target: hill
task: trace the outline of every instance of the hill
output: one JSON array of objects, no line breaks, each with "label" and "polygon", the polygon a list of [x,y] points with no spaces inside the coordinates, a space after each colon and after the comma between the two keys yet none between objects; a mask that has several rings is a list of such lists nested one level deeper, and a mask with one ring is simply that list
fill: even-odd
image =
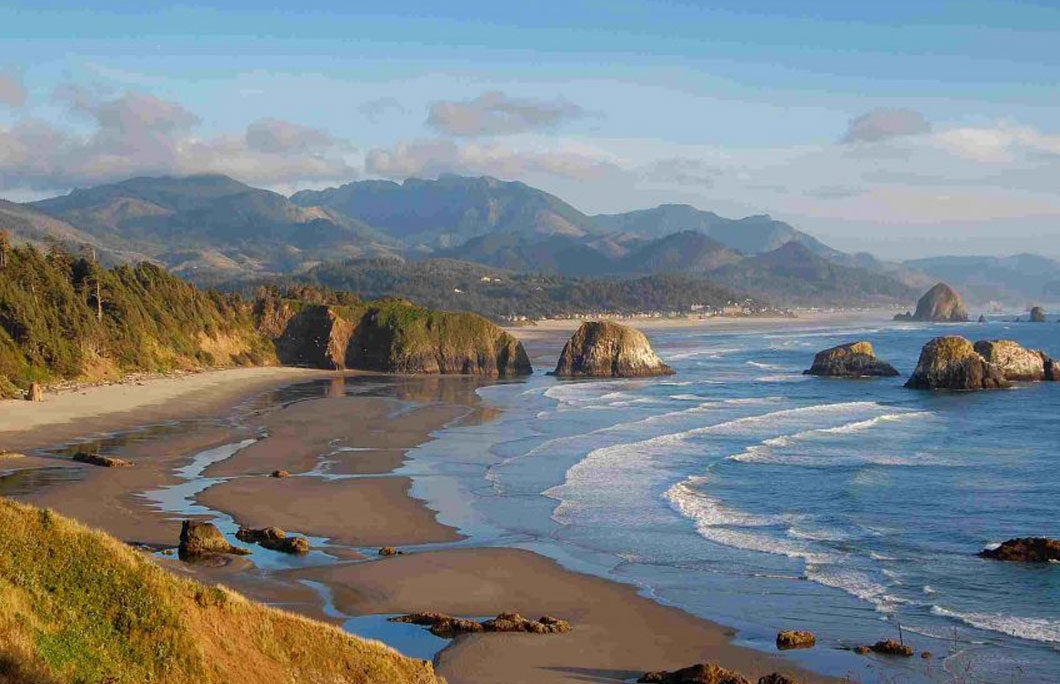
[{"label": "hill", "polygon": [[81,682],[203,684],[239,681],[282,684],[294,681],[323,684],[392,682],[396,684],[431,684],[439,682],[430,663],[406,658],[382,644],[355,638],[336,628],[254,603],[231,591],[172,576],[147,557],[111,537],[49,511],[0,499],[0,628],[0,684],[72,684]]},{"label": "hill", "polygon": [[132,260],[143,260],[148,257],[144,254],[129,250],[120,245],[100,239],[83,230],[33,207],[0,199],[0,231],[7,231],[12,244],[29,244],[43,249],[52,244],[59,244],[74,252],[84,246],[91,247],[104,263],[114,264]]},{"label": "hill", "polygon": [[743,259],[741,255],[704,234],[693,231],[682,231],[636,246],[623,258],[617,264],[619,270],[629,273],[674,273],[707,274],[724,265],[737,262]]},{"label": "hill", "polygon": [[615,272],[616,266],[613,260],[593,246],[575,238],[558,234],[535,239],[516,233],[492,233],[471,239],[458,247],[438,251],[431,255],[435,258],[465,260],[505,270],[574,276],[600,275]]}]

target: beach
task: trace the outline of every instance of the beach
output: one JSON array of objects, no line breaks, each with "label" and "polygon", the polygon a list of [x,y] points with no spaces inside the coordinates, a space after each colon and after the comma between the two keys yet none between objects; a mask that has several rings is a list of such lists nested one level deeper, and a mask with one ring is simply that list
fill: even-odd
[{"label": "beach", "polygon": [[[409,450],[422,446],[450,427],[488,425],[499,414],[480,400],[475,390],[490,382],[471,378],[394,377],[268,369],[195,375],[178,380],[155,380],[142,386],[89,388],[74,395],[49,396],[43,404],[0,407],[0,447],[29,453],[18,466],[0,462],[0,472],[43,469],[53,475],[0,489],[17,499],[51,508],[151,550],[175,546],[182,518],[213,519],[231,539],[237,526],[276,526],[313,539],[315,551],[302,560],[254,547],[252,555],[204,565],[186,564],[156,553],[157,560],[174,571],[229,585],[255,599],[338,622],[334,608],[346,616],[439,610],[459,615],[486,616],[514,609],[532,617],[547,613],[570,620],[575,630],[565,635],[482,634],[459,637],[436,657],[439,670],[451,682],[620,682],[652,669],[673,669],[709,660],[751,675],[780,670],[810,682],[829,681],[805,672],[789,661],[730,643],[732,630],[640,596],[633,587],[575,572],[523,548],[475,548],[461,531],[436,519],[435,511],[410,492],[413,478],[400,472]],[[89,439],[93,449],[134,462],[128,469],[73,465],[57,446],[81,438]],[[376,547],[399,546],[407,555],[379,558]],[[328,607],[324,595],[310,586],[325,586],[335,605]],[[290,478],[269,477],[272,470],[289,470]]]}]

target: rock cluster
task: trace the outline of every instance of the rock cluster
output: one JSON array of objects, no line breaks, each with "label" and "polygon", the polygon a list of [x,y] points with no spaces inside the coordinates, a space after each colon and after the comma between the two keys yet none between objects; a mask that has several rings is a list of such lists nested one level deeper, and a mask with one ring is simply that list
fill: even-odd
[{"label": "rock cluster", "polygon": [[1013,381],[1032,381],[1055,380],[1060,370],[1057,363],[1042,351],[1026,349],[1013,340],[981,340],[974,344],[974,350],[987,361],[997,366],[1006,380]]},{"label": "rock cluster", "polygon": [[[750,680],[738,673],[721,667],[712,663],[702,663],[672,671],[656,671],[646,673],[637,680],[638,683],[647,684],[751,684]],[[798,684],[797,681],[783,674],[774,672],[758,679],[756,684]]]},{"label": "rock cluster", "polygon": [[543,634],[570,632],[572,626],[566,621],[545,615],[537,620],[530,620],[516,613],[501,613],[495,618],[479,622],[463,618],[459,618],[436,612],[423,612],[390,618],[390,621],[415,624],[429,627],[432,634],[449,639],[461,633],[490,632],[517,632]]},{"label": "rock cluster", "polygon": [[888,363],[876,358],[874,349],[871,343],[866,341],[859,341],[840,345],[827,349],[816,354],[812,366],[803,374],[833,377],[891,377],[899,375],[898,371]]},{"label": "rock cluster", "polygon": [[916,310],[913,314],[906,313],[895,316],[895,320],[908,320],[928,322],[966,322],[968,318],[967,310],[959,294],[951,287],[945,283],[939,282],[919,299]]},{"label": "rock cluster", "polygon": [[674,374],[673,370],[659,359],[645,336],[639,331],[630,327],[607,321],[584,322],[566,344],[563,349],[553,375],[566,378],[597,377],[642,377]]},{"label": "rock cluster", "polygon": [[214,524],[207,522],[185,520],[182,524],[178,554],[181,560],[192,560],[219,554],[248,555],[249,551],[232,545]]},{"label": "rock cluster", "polygon": [[978,555],[984,558],[1006,561],[1044,563],[1042,562],[1056,561],[1060,562],[1060,540],[1041,537],[1032,537],[1028,538],[1016,538],[1005,541],[996,548],[982,550]]},{"label": "rock cluster", "polygon": [[128,467],[133,465],[132,462],[114,457],[109,457],[89,452],[77,452],[72,456],[72,460],[82,463],[103,467]]},{"label": "rock cluster", "polygon": [[816,637],[811,631],[787,630],[779,632],[776,638],[776,645],[779,650],[802,649],[814,647],[816,643]]},{"label": "rock cluster", "polygon": [[270,526],[262,529],[255,529],[240,527],[236,534],[237,539],[247,543],[256,543],[265,548],[276,551],[298,555],[307,554],[311,548],[308,539],[304,537],[288,537],[285,531],[279,528]]},{"label": "rock cluster", "polygon": [[977,390],[1003,388],[1011,386],[998,367],[984,359],[975,349],[970,341],[960,336],[947,336],[933,339],[923,347],[916,369],[904,386],[908,388],[923,389]]}]

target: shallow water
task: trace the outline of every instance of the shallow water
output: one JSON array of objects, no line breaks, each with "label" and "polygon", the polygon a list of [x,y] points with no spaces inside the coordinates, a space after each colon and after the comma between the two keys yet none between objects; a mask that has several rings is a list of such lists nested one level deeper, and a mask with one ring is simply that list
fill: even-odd
[{"label": "shallow water", "polygon": [[[681,330],[651,333],[658,353],[679,372],[673,379],[563,382],[538,374],[526,382],[479,389],[486,402],[506,409],[497,422],[445,430],[440,439],[417,448],[402,472],[415,476],[414,493],[441,511],[440,519],[481,541],[503,540],[539,550],[574,568],[637,584],[649,595],[741,629],[739,642],[770,650],[777,630],[796,627],[817,632],[821,646],[788,657],[829,673],[875,681],[884,673],[901,681],[949,681],[956,672],[966,681],[1049,682],[1060,668],[1060,567],[1005,564],[976,558],[978,550],[1013,536],[1060,536],[1060,477],[1056,476],[1053,420],[1060,408],[1060,383],[1038,383],[990,393],[931,393],[903,389],[904,379],[826,380],[800,375],[821,348],[865,338],[906,376],[914,367],[922,344],[938,334],[962,334],[972,339],[1010,338],[1060,356],[1060,328],[1055,324],[1000,323],[936,326],[888,322],[830,327],[810,325],[715,331]],[[898,635],[899,624],[906,641],[935,654],[933,659],[886,663],[841,649]]]}]

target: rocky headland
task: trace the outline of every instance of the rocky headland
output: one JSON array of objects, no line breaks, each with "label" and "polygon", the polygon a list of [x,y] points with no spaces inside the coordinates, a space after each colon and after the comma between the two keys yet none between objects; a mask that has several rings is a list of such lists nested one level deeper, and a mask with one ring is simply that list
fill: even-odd
[{"label": "rocky headland", "polygon": [[1005,388],[1010,386],[1000,369],[977,352],[972,343],[964,337],[956,336],[946,336],[933,339],[923,347],[915,370],[904,387],[918,389],[976,390]]},{"label": "rocky headland", "polygon": [[968,322],[968,313],[961,297],[952,287],[940,281],[919,299],[915,312],[911,314],[907,313],[894,316],[895,320],[908,320],[926,322]]},{"label": "rocky headland", "polygon": [[811,367],[803,373],[817,376],[858,378],[865,377],[892,377],[900,374],[891,364],[877,358],[872,344],[866,340],[839,345],[817,353]]},{"label": "rocky headland", "polygon": [[553,375],[563,378],[575,378],[594,377],[598,378],[643,377],[675,374],[673,370],[658,358],[644,334],[633,328],[608,321],[594,321],[583,323],[564,346]]}]

